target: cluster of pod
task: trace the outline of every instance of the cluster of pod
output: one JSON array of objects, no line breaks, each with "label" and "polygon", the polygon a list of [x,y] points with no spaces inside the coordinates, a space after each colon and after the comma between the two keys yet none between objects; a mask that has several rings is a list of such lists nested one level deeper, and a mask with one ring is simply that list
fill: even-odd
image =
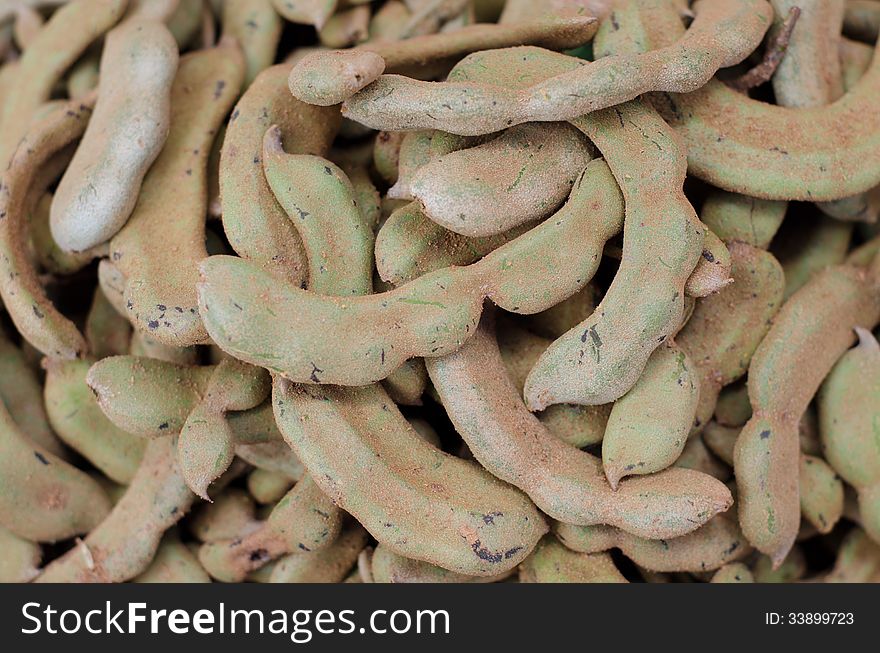
[{"label": "cluster of pod", "polygon": [[9,582],[880,582],[880,179],[880,58],[875,58],[880,1],[843,0],[21,0],[0,13],[0,581]]}]

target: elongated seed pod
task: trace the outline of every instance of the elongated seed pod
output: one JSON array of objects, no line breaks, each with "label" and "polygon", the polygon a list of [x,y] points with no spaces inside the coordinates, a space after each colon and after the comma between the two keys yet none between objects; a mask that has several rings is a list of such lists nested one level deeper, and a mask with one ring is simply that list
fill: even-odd
[{"label": "elongated seed pod", "polygon": [[[419,439],[379,387],[347,388],[304,386],[276,380],[273,399],[278,426],[323,491],[366,526],[373,536],[399,554],[470,575],[493,575],[514,567],[525,558],[546,530],[545,522],[526,496],[470,463],[451,457]],[[347,455],[335,455],[341,448]],[[368,476],[361,470],[372,470]]]},{"label": "elongated seed pod", "polygon": [[[235,442],[235,454],[259,470],[268,472],[285,477],[289,489],[293,482],[303,477],[304,469],[301,463],[293,452],[281,439],[258,443],[244,443],[239,440],[239,434],[234,431],[234,425],[230,423],[230,427],[233,431],[233,438]],[[247,415],[251,411],[242,411],[238,414]],[[259,412],[263,411],[265,403],[260,406]],[[284,492],[275,499],[277,501]],[[271,408],[268,414],[271,414]]]},{"label": "elongated seed pod", "polygon": [[183,57],[171,89],[170,129],[165,147],[145,177],[137,202],[126,225],[112,240],[110,246],[111,259],[126,281],[124,297],[128,317],[137,328],[164,344],[181,347],[202,343],[208,338],[198,315],[195,288],[198,262],[207,256],[205,244],[205,217],[207,209],[206,166],[215,134],[231,108],[244,73],[244,60],[235,42],[223,41],[219,47],[199,51]]},{"label": "elongated seed pod", "polygon": [[796,537],[800,518],[798,480],[798,421],[828,372],[853,341],[855,326],[872,327],[880,320],[880,296],[877,278],[869,276],[865,269],[843,265],[830,268],[814,277],[785,304],[753,357],[749,370],[749,395],[754,414],[738,437],[735,452],[735,468],[740,499],[740,522],[750,543],[773,559],[774,564],[781,564]]},{"label": "elongated seed pod", "polygon": [[197,540],[204,543],[218,541],[235,537],[245,528],[255,520],[256,506],[253,499],[244,490],[234,487],[229,487],[214,497],[213,503],[202,504],[194,510],[187,521],[187,525],[190,532]]},{"label": "elongated seed pod", "polygon": [[52,542],[88,532],[104,519],[110,508],[110,501],[101,486],[89,476],[28,439],[20,430],[4,406],[0,406],[0,466],[0,524],[22,538],[39,542]]},{"label": "elongated seed pod", "polygon": [[171,437],[153,439],[148,445],[139,470],[126,492],[107,517],[78,545],[46,566],[35,582],[120,582],[133,578],[147,569],[156,552],[163,534],[187,512],[196,497],[187,487],[177,468]]},{"label": "elongated seed pod", "polygon": [[84,328],[84,333],[91,354],[97,359],[109,356],[127,354],[130,347],[132,329],[125,317],[119,314],[108,300],[102,289],[98,286],[95,290]]},{"label": "elongated seed pod", "polygon": [[164,24],[147,21],[127,21],[108,34],[102,56],[97,105],[78,149],[54,194],[50,217],[52,236],[62,249],[68,251],[83,251],[109,240],[125,223],[134,208],[144,176],[164,145],[169,129],[170,91],[178,63],[177,46]]},{"label": "elongated seed pod", "polygon": [[485,237],[502,233],[525,223],[545,218],[555,211],[565,200],[591,157],[582,133],[565,123],[551,123],[543,125],[522,125],[513,128],[486,144],[452,153],[430,162],[418,169],[410,184],[412,195],[418,200],[425,215],[439,225],[464,236]]},{"label": "elongated seed pod", "polygon": [[20,537],[0,525],[0,548],[4,552],[0,562],[0,582],[7,583],[24,583],[29,582],[40,573],[38,568],[42,557],[42,552],[39,544]]},{"label": "elongated seed pod", "polygon": [[155,555],[148,568],[141,574],[131,580],[136,583],[210,583],[210,578],[186,544],[181,542],[177,533],[171,530],[165,534],[159,545]]},{"label": "elongated seed pod", "polygon": [[319,29],[324,25],[326,21],[335,11],[339,0],[272,0],[273,5],[278,13],[290,22],[312,25]]},{"label": "elongated seed pod", "polygon": [[833,568],[824,578],[824,582],[835,583],[878,582],[880,578],[880,545],[870,539],[863,530],[855,528],[844,539],[839,548],[838,555]]},{"label": "elongated seed pod", "polygon": [[282,29],[282,21],[269,0],[233,0],[224,3],[222,17],[223,35],[235,39],[242,49],[246,63],[246,70],[243,78],[238,85],[242,88],[247,88],[259,73],[270,66],[274,61]]},{"label": "elongated seed pod", "polygon": [[724,191],[713,191],[706,199],[701,210],[701,218],[708,228],[726,242],[739,240],[759,249],[767,249],[783,221],[788,206],[787,202],[766,200]]},{"label": "elongated seed pod", "polygon": [[729,481],[732,475],[729,466],[720,461],[706,446],[701,433],[689,437],[680,457],[675,461],[676,466],[701,472],[709,475],[723,482]]},{"label": "elongated seed pod", "polygon": [[701,389],[694,364],[684,349],[668,340],[652,354],[640,378],[628,393],[615,402],[608,419],[602,444],[603,471],[611,487],[616,490],[621,479],[630,475],[652,474],[671,466],[682,452],[694,420]]},{"label": "elongated seed pod", "polygon": [[280,127],[287,152],[294,154],[325,155],[339,127],[340,119],[338,111],[314,107],[292,99],[286,87],[286,79],[291,67],[288,63],[269,67],[259,74],[235,106],[228,124],[221,153],[219,178],[223,226],[227,237],[236,253],[255,262],[285,280],[300,286],[305,277],[306,256],[293,225],[277,202],[265,178],[262,163],[263,138],[267,129],[274,124]]},{"label": "elongated seed pod", "polygon": [[750,569],[743,563],[729,563],[718,570],[713,576],[710,582],[715,583],[751,583],[755,582],[754,577]]},{"label": "elongated seed pod", "polygon": [[[228,353],[298,382],[361,385],[384,379],[407,359],[419,356],[440,356],[457,348],[473,333],[486,296],[505,309],[523,313],[540,312],[581,289],[594,275],[605,241],[618,231],[621,201],[618,189],[608,183],[609,172],[603,161],[592,162],[574,188],[569,202],[551,219],[466,268],[445,268],[391,291],[366,297],[326,297],[281,284],[243,260],[227,257],[211,257],[201,264],[203,279],[199,285],[200,313],[211,337]],[[553,286],[542,284],[542,278],[553,278]]]},{"label": "elongated seed pod", "polygon": [[624,583],[628,582],[619,571],[609,555],[605,553],[588,554],[580,553],[571,550],[560,544],[555,538],[547,536],[543,539],[520,567],[520,581],[535,583]]},{"label": "elongated seed pod", "polygon": [[796,229],[787,229],[788,225],[783,225],[778,243],[773,246],[773,250],[783,268],[786,283],[784,296],[786,300],[806,283],[816,273],[830,266],[842,263],[847,255],[853,231],[853,224],[839,221],[819,214],[811,220],[805,220],[797,225]]},{"label": "elongated seed pod", "polygon": [[9,94],[5,100],[0,118],[0,165],[5,168],[39,106],[48,100],[55,84],[88,46],[114,25],[122,15],[127,4],[125,0],[76,0],[56,11],[24,54],[15,72],[17,80],[15,93]]},{"label": "elongated seed pod", "polygon": [[752,415],[752,410],[749,401],[747,384],[740,382],[724,388],[719,395],[714,414],[714,420],[719,424],[726,427],[742,427]]},{"label": "elongated seed pod", "polygon": [[877,399],[880,388],[880,348],[875,337],[865,329],[858,329],[859,345],[842,356],[823,383],[818,398],[820,425],[823,452],[834,470],[856,489],[862,525],[869,537],[880,544],[880,451],[877,446],[877,430],[880,423],[880,406]]},{"label": "elongated seed pod", "polygon": [[471,576],[456,573],[420,560],[415,560],[398,555],[385,546],[379,545],[375,550],[370,561],[370,569],[373,581],[377,583],[475,583],[496,582],[508,577],[509,573],[489,577]]},{"label": "elongated seed pod", "polygon": [[672,468],[661,474],[625,480],[614,492],[602,475],[600,460],[557,439],[527,410],[507,375],[489,325],[485,323],[465,346],[453,355],[427,361],[429,373],[450,418],[478,461],[496,476],[524,490],[545,513],[558,520],[579,525],[609,524],[651,539],[674,537],[690,532],[719,512],[726,510],[732,503],[729,491],[717,479],[689,470]]},{"label": "elongated seed pod", "polygon": [[317,551],[294,553],[279,560],[272,569],[269,582],[276,583],[337,583],[342,581],[355,564],[360,553],[368,542],[368,534],[359,524],[352,522],[347,525],[338,539],[331,545]]},{"label": "elongated seed pod", "polygon": [[434,136],[439,133],[432,130],[419,131],[406,133],[400,143],[400,147],[397,153],[397,171],[395,184],[388,190],[388,197],[393,199],[408,200],[414,199],[410,187],[413,176],[420,168],[430,162],[434,157],[432,150],[432,144]]},{"label": "elongated seed pod", "polygon": [[820,534],[827,534],[832,530],[844,512],[844,488],[840,478],[834,470],[821,458],[803,454],[800,459],[799,474],[799,489],[801,514]]},{"label": "elongated seed pod", "polygon": [[567,548],[584,553],[597,553],[617,548],[640,567],[658,572],[675,572],[679,571],[700,572],[711,571],[748,555],[751,549],[741,532],[735,518],[722,513],[710,519],[707,523],[691,533],[676,538],[653,540],[641,538],[609,526],[576,526],[556,522],[553,531]]}]

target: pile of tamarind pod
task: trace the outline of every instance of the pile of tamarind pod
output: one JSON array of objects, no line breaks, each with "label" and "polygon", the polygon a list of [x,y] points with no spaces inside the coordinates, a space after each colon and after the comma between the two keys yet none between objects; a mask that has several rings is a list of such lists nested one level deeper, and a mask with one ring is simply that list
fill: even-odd
[{"label": "pile of tamarind pod", "polygon": [[16,0],[0,9],[0,582],[874,582],[880,579],[880,71],[873,45],[880,31],[880,0]]}]

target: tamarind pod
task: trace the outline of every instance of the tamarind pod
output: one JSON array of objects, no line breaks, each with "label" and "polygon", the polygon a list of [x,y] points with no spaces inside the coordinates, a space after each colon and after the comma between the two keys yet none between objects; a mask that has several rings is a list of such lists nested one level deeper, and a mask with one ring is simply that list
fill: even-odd
[{"label": "tamarind pod", "polygon": [[626,476],[650,474],[666,469],[680,456],[693,423],[701,388],[694,363],[683,348],[668,340],[652,354],[636,384],[612,406],[605,432],[602,447],[603,470],[613,490],[617,490],[620,480]]},{"label": "tamarind pod", "polygon": [[180,431],[177,446],[180,471],[186,483],[195,494],[207,500],[207,487],[228,469],[235,455],[235,440],[233,431],[225,417],[227,411],[241,411],[256,407],[266,399],[270,391],[269,374],[264,370],[230,358],[222,361],[216,366],[198,403],[187,417]]},{"label": "tamarind pod", "polygon": [[546,531],[546,524],[527,497],[474,465],[450,456],[422,441],[378,386],[351,388],[297,385],[276,378],[273,396],[277,425],[319,486],[340,507],[353,515],[378,541],[400,555],[425,561],[465,575],[494,575],[518,565]]},{"label": "tamarind pod", "polygon": [[417,202],[410,202],[393,212],[383,224],[376,237],[375,249],[376,267],[382,279],[394,285],[404,284],[428,273],[445,267],[469,265],[537,225],[531,224],[523,225],[502,233],[482,238],[470,238],[445,229],[425,216]]},{"label": "tamarind pod", "polygon": [[39,544],[20,537],[0,525],[0,550],[4,551],[0,561],[0,582],[7,583],[26,583],[33,579],[39,572],[39,567],[42,556],[42,551]]},{"label": "tamarind pod", "polygon": [[85,325],[84,334],[91,354],[97,359],[129,353],[132,329],[128,321],[115,310],[106,297],[99,285],[95,290]]},{"label": "tamarind pod", "polygon": [[669,539],[645,539],[610,526],[577,526],[556,522],[553,529],[554,533],[567,548],[584,553],[593,554],[617,548],[640,567],[657,572],[699,572],[712,571],[748,555],[751,549],[741,532],[735,518],[720,513],[692,533]]},{"label": "tamarind pod", "polygon": [[165,345],[154,339],[148,334],[135,330],[132,334],[130,349],[128,353],[133,356],[152,358],[178,364],[184,366],[197,365],[198,353],[195,346],[182,348]]},{"label": "tamarind pod", "polygon": [[398,555],[385,546],[379,545],[374,552],[370,563],[373,582],[380,583],[484,583],[497,582],[509,576],[509,572],[496,576],[482,577],[459,574],[420,560],[415,560]]},{"label": "tamarind pod", "polygon": [[39,542],[52,542],[90,531],[103,519],[110,509],[110,502],[100,485],[86,474],[27,438],[13,420],[5,406],[0,406],[0,497],[0,524],[22,538]]},{"label": "tamarind pod", "polygon": [[759,556],[751,568],[756,583],[790,583],[795,582],[803,578],[807,569],[806,561],[802,549],[796,544],[781,563],[777,565],[767,556]]},{"label": "tamarind pod", "polygon": [[[301,478],[304,473],[304,468],[292,450],[281,440],[274,440],[269,442],[245,444],[238,441],[237,435],[233,430],[233,438],[235,442],[235,451],[236,455],[256,468],[286,477],[290,483]],[[232,423],[229,428],[232,430]],[[250,411],[242,411],[246,413]]]},{"label": "tamarind pod", "polygon": [[411,17],[401,31],[400,38],[404,39],[429,34],[434,34],[441,31],[447,23],[452,21],[468,10],[471,0],[425,0],[425,2],[410,7],[412,11]]},{"label": "tamarind pod", "polygon": [[388,0],[374,11],[370,21],[368,42],[397,42],[401,40],[400,34],[411,16],[411,12],[405,3],[398,0]]},{"label": "tamarind pod", "polygon": [[161,540],[154,557],[148,568],[144,572],[132,579],[133,583],[210,583],[210,578],[188,547],[181,542],[177,534],[170,530]]},{"label": "tamarind pod", "polygon": [[243,78],[232,92],[234,97],[238,95],[238,90],[247,89],[259,73],[273,64],[282,30],[282,21],[270,0],[231,0],[224,3],[221,21],[224,37],[232,37],[238,42],[243,53],[246,66]]},{"label": "tamarind pod", "polygon": [[199,541],[205,543],[218,541],[234,537],[251,525],[255,520],[256,507],[252,498],[246,491],[233,487],[229,487],[214,497],[213,503],[204,503],[197,507],[190,516],[187,522],[188,531]]},{"label": "tamarind pod", "polygon": [[600,460],[557,439],[527,410],[507,375],[488,321],[484,323],[472,339],[453,355],[426,361],[430,377],[451,420],[477,460],[493,474],[525,491],[543,512],[560,521],[582,525],[609,524],[651,539],[673,537],[690,532],[719,512],[728,509],[732,501],[727,487],[711,477],[689,470],[674,468],[660,474],[625,480],[615,492],[603,477]]},{"label": "tamarind pod", "polygon": [[215,367],[190,367],[150,358],[127,356],[117,356],[103,359],[92,365],[85,379],[95,394],[102,411],[116,426],[128,432],[142,437],[153,438],[180,432],[187,418],[204,396]]},{"label": "tamarind pod", "polygon": [[35,40],[44,25],[45,20],[41,14],[35,9],[26,5],[18,5],[15,10],[15,16],[13,28],[13,37],[15,42],[21,51],[25,51]]},{"label": "tamarind pod", "polygon": [[706,446],[700,433],[689,437],[681,454],[675,463],[676,466],[701,472],[724,482],[730,481],[731,475],[730,467],[717,459]]},{"label": "tamarind pod", "polygon": [[308,25],[313,25],[316,29],[320,30],[329,18],[336,11],[338,0],[271,0],[276,11],[288,21]]},{"label": "tamarind pod", "polygon": [[507,231],[522,224],[544,218],[556,211],[569,195],[573,185],[590,159],[590,153],[583,135],[565,122],[538,125],[522,125],[514,127],[488,143],[442,156],[420,167],[410,182],[411,192],[426,216],[446,229],[469,237],[487,237]]},{"label": "tamarind pod", "polygon": [[528,329],[537,335],[552,340],[556,339],[591,315],[595,309],[598,302],[598,290],[593,284],[589,284],[578,292],[554,306],[542,312],[526,316],[525,324]]},{"label": "tamarind pod", "polygon": [[799,474],[799,487],[801,515],[821,534],[829,534],[843,514],[844,506],[844,497],[843,484],[840,478],[832,468],[822,459],[814,456],[802,455],[800,459]]},{"label": "tamarind pod", "polygon": [[4,102],[0,133],[0,163],[5,168],[31,121],[33,112],[48,99],[54,86],[64,73],[89,46],[120,19],[126,6],[126,0],[77,0],[62,7],[52,15],[33,43],[22,56],[15,73],[15,92],[8,95]]},{"label": "tamarind pod", "polygon": [[380,177],[391,186],[397,182],[399,174],[400,151],[403,141],[407,134],[403,132],[390,132],[380,131],[374,140],[373,159],[373,164]]},{"label": "tamarind pod", "polygon": [[266,69],[257,76],[236,104],[228,123],[221,153],[219,178],[223,227],[232,247],[240,256],[252,260],[278,277],[299,286],[305,277],[306,255],[292,223],[276,200],[265,178],[262,163],[262,145],[266,130],[274,124],[280,127],[288,151],[294,154],[312,154],[318,156],[325,155],[338,129],[341,118],[336,110],[317,108],[292,99],[285,84],[290,65],[280,64]]},{"label": "tamarind pod", "polygon": [[25,251],[24,232],[26,224],[25,208],[29,191],[40,168],[54,154],[82,135],[90,115],[94,100],[94,95],[64,104],[30,128],[11,158],[10,164],[0,179],[0,278],[0,292],[7,310],[21,336],[44,354],[59,358],[73,359],[86,349],[86,342],[74,324],[60,313],[49,300]]},{"label": "tamarind pod", "polygon": [[515,91],[491,81],[483,84],[452,82],[432,84],[394,75],[381,76],[343,103],[343,115],[376,129],[405,130],[430,128],[466,135],[491,133],[523,122],[569,120],[632,100],[644,93],[654,91],[685,93],[698,89],[709,81],[718,69],[739,63],[758,46],[772,19],[772,10],[764,0],[704,0],[697,5],[697,17],[679,41],[658,50],[607,57],[590,64],[573,59],[570,69]]},{"label": "tamarind pod", "polygon": [[744,563],[737,562],[727,564],[720,568],[713,576],[710,583],[751,583],[755,582],[754,577],[750,569]]},{"label": "tamarind pod", "polygon": [[66,84],[68,97],[72,99],[76,99],[85,95],[98,87],[99,77],[100,49],[93,47],[86,51],[71,68],[67,76],[67,80]]},{"label": "tamarind pod", "polygon": [[71,1],[69,0],[16,0],[16,3],[6,3],[0,7],[0,24],[5,24],[14,18],[16,10],[21,6],[33,8],[47,8],[61,6]]},{"label": "tamarind pod", "polygon": [[369,6],[357,5],[337,12],[327,20],[318,32],[319,43],[327,48],[346,48],[363,42],[368,39],[371,11]]},{"label": "tamarind pod", "polygon": [[749,369],[749,395],[754,414],[737,438],[734,465],[740,497],[740,522],[747,537],[754,546],[771,557],[776,565],[781,563],[796,537],[799,522],[798,457],[797,423],[828,372],[853,341],[853,326],[873,327],[880,319],[880,299],[877,276],[869,277],[865,269],[842,265],[829,268],[817,274],[783,306],[770,330],[754,354]]},{"label": "tamarind pod", "polygon": [[725,242],[742,241],[758,249],[767,249],[783,221],[788,206],[787,202],[762,199],[725,191],[711,191],[703,205],[700,217],[710,230]]},{"label": "tamarind pod", "polygon": [[280,443],[283,439],[275,423],[271,401],[267,401],[254,408],[238,412],[234,411],[227,413],[227,419],[235,435],[235,441],[237,445],[251,445],[271,443],[275,442]]},{"label": "tamarind pod", "polygon": [[825,457],[837,473],[855,488],[863,527],[868,536],[880,544],[880,450],[877,445],[877,426],[880,422],[880,410],[877,399],[880,388],[880,348],[875,337],[867,330],[858,327],[859,345],[844,354],[836,363],[824,381],[818,395],[819,421],[822,446]]},{"label": "tamarind pod", "polygon": [[722,389],[715,407],[714,421],[725,427],[743,427],[752,415],[752,410],[749,401],[747,385],[743,382],[733,384]]},{"label": "tamarind pod", "polygon": [[406,362],[388,376],[383,382],[385,390],[397,405],[418,406],[422,405],[422,397],[427,386],[428,378],[424,363],[421,359],[413,359]]},{"label": "tamarind pod", "polygon": [[[567,404],[559,404],[550,407],[537,416],[548,431],[561,440],[578,448],[601,442],[612,407],[610,404],[595,406],[582,406]],[[520,397],[527,376],[535,362],[553,341],[537,336],[519,327],[510,320],[503,320],[496,331],[498,346],[507,374]]]},{"label": "tamarind pod", "polygon": [[733,284],[716,294],[699,300],[690,319],[677,337],[677,342],[693,362],[699,388],[699,396],[695,418],[691,427],[695,431],[703,427],[712,417],[720,390],[744,375],[752,356],[770,327],[771,321],[782,305],[785,279],[782,268],[773,255],[742,242],[734,241],[729,245],[732,261]]},{"label": "tamarind pod", "polygon": [[180,0],[130,0],[123,20],[151,20],[166,23],[178,9],[181,3]]},{"label": "tamarind pod", "polygon": [[[52,193],[43,193],[37,202],[36,206],[29,212],[29,225],[30,244],[33,250],[34,256],[39,266],[49,273],[66,276],[77,272],[85,267],[94,259],[105,253],[106,246],[101,246],[79,253],[69,253],[61,250],[52,238],[49,223]],[[54,165],[55,159],[62,158],[66,166],[75,151],[69,145],[53,157],[48,165]],[[31,197],[36,190],[39,182],[35,181],[32,186]]]},{"label": "tamarind pod", "polygon": [[337,583],[342,581],[355,564],[360,553],[368,542],[368,534],[360,525],[352,521],[344,529],[334,543],[317,551],[293,553],[277,561],[272,569],[268,582],[277,583]]},{"label": "tamarind pod", "polygon": [[343,514],[321,490],[310,477],[306,476],[277,504],[266,521],[253,531],[241,537],[204,544],[199,550],[199,560],[212,577],[225,582],[241,582],[249,573],[278,558],[294,553],[318,551],[334,544],[341,531]]},{"label": "tamarind pod", "polygon": [[267,507],[276,503],[294,486],[294,480],[287,475],[276,472],[255,468],[247,476],[247,487],[250,495],[259,505]]},{"label": "tamarind pod", "polygon": [[867,536],[865,532],[858,527],[849,532],[842,542],[838,551],[838,555],[833,568],[823,579],[826,583],[853,583],[876,582],[880,581],[880,545]]},{"label": "tamarind pod", "polygon": [[[592,162],[576,184],[569,201],[553,218],[466,268],[448,268],[426,275],[392,291],[365,297],[328,297],[281,284],[245,261],[229,257],[211,257],[201,263],[200,313],[212,339],[234,357],[266,368],[296,382],[359,385],[380,381],[411,357],[442,356],[459,347],[474,330],[486,296],[501,307],[523,313],[539,312],[576,292],[590,281],[599,263],[601,247],[619,229],[622,204],[618,189],[607,182],[611,175],[603,161]],[[407,324],[405,329],[382,326]],[[552,287],[541,281],[552,277]]]},{"label": "tamarind pod", "polygon": [[199,35],[202,27],[202,13],[203,3],[198,0],[180,0],[176,9],[166,22],[168,28],[181,50],[186,50]]},{"label": "tamarind pod", "polygon": [[47,414],[42,401],[42,388],[36,373],[28,364],[22,351],[11,342],[0,331],[0,400],[14,421],[28,438],[60,458],[66,458],[67,454],[62,444],[51,428]]},{"label": "tamarind pod", "polygon": [[74,360],[44,359],[46,374],[44,393],[46,412],[53,429],[65,443],[80,454],[112,480],[125,485],[129,484],[137,471],[144,453],[145,444],[142,439],[117,427],[104,416],[85,379],[93,360]]},{"label": "tamarind pod", "polygon": [[843,26],[844,32],[850,37],[865,41],[871,44],[875,42],[880,31],[880,9],[871,0],[847,0],[846,2]]},{"label": "tamarind pod", "polygon": [[844,89],[848,91],[855,87],[858,82],[869,68],[874,54],[874,48],[870,45],[842,37],[839,43],[839,51],[841,62],[841,72]]},{"label": "tamarind pod", "polygon": [[198,314],[195,287],[198,275],[197,263],[208,256],[205,245],[205,217],[207,209],[206,164],[214,137],[234,102],[244,71],[244,61],[237,45],[228,40],[215,47],[182,56],[170,93],[170,128],[165,146],[145,177],[136,203],[128,221],[110,242],[110,258],[125,278],[124,298],[129,320],[140,330],[166,345],[183,347],[205,342],[207,336]]},{"label": "tamarind pod", "polygon": [[705,227],[705,234],[702,253],[694,270],[688,278],[685,284],[685,292],[687,297],[702,298],[718,293],[734,281],[731,275],[731,254],[723,241],[709,229]]},{"label": "tamarind pod", "polygon": [[137,576],[149,567],[164,533],[178,521],[189,509],[196,498],[183,481],[176,464],[172,439],[166,437],[151,440],[147,445],[141,465],[124,495],[106,518],[92,530],[82,543],[48,564],[35,582],[121,582]]},{"label": "tamarind pod", "polygon": [[799,289],[820,270],[843,262],[848,252],[854,225],[834,220],[825,216],[818,216],[815,220],[798,225],[795,233],[787,232],[784,228],[778,245],[774,249],[785,274],[786,283],[784,296],[786,300]]},{"label": "tamarind pod", "polygon": [[519,575],[520,582],[533,583],[624,583],[628,582],[619,571],[609,555],[605,553],[588,554],[578,553],[567,549],[554,538],[548,536],[542,539],[533,552],[520,566]]},{"label": "tamarind pod", "polygon": [[[99,261],[98,268],[98,282],[100,287],[108,301],[119,314],[123,316],[127,316],[127,310],[124,299],[125,277],[113,263],[107,258],[103,258]],[[134,336],[138,332],[134,330]]]},{"label": "tamarind pod", "polygon": [[327,295],[367,295],[372,292],[373,234],[364,221],[355,199],[353,186],[343,171],[331,162],[321,157],[306,155],[287,155],[282,148],[280,128],[273,126],[265,134],[262,159],[266,178],[276,198],[300,235],[307,255],[309,267],[308,286],[311,291]]},{"label": "tamarind pod", "polygon": [[423,166],[430,162],[434,158],[432,147],[433,138],[438,132],[430,130],[419,131],[406,133],[401,141],[399,150],[397,154],[397,172],[395,184],[389,188],[387,195],[392,199],[413,200],[411,189],[411,184],[414,174]]},{"label": "tamarind pod", "polygon": [[52,237],[65,251],[83,251],[109,240],[125,223],[135,206],[144,176],[165,143],[169,128],[170,93],[178,62],[177,46],[167,28],[162,23],[147,21],[126,21],[108,34],[101,60],[97,103],[82,140],[54,195],[50,217]]}]

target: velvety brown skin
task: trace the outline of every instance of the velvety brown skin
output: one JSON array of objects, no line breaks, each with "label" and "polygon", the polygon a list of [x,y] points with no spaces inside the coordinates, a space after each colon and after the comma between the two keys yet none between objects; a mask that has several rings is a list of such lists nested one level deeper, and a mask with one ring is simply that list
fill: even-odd
[{"label": "velvety brown skin", "polygon": [[717,480],[692,470],[671,469],[655,475],[629,479],[621,482],[617,491],[613,491],[604,476],[600,460],[555,438],[538,419],[527,410],[507,374],[493,334],[494,326],[487,320],[464,347],[452,355],[427,361],[429,373],[451,420],[477,460],[496,476],[523,489],[545,513],[558,520],[581,525],[610,524],[642,537],[653,539],[675,537],[690,532],[733,503],[729,490]]}]

